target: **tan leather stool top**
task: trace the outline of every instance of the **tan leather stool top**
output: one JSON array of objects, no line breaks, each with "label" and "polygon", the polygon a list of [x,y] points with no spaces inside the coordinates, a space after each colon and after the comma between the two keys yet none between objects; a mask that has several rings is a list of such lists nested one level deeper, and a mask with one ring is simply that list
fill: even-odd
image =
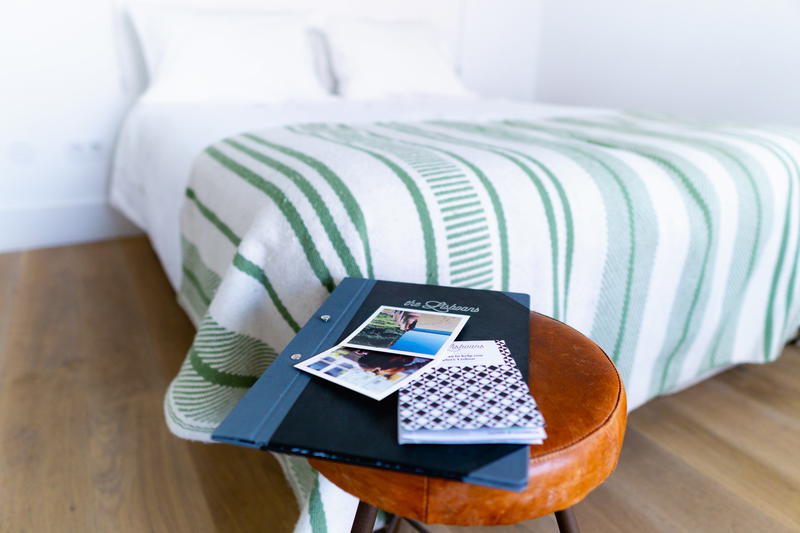
[{"label": "tan leather stool top", "polygon": [[496,525],[516,523],[571,507],[606,479],[615,468],[622,446],[626,420],[626,397],[620,378],[612,362],[598,346],[582,334],[560,322],[536,313],[530,313],[531,331],[529,369],[529,384],[547,424],[547,438],[543,444],[530,446],[529,487],[520,493],[441,479],[315,459],[309,462],[332,482],[362,501],[394,514],[428,523],[455,525]]}]

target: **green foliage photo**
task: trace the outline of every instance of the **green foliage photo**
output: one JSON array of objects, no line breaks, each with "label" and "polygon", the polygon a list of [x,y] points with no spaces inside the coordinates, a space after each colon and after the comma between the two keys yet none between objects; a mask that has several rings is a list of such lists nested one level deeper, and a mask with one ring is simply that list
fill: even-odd
[{"label": "green foliage photo", "polygon": [[405,332],[393,318],[389,312],[384,311],[379,314],[353,338],[350,342],[355,344],[380,348],[390,348]]}]

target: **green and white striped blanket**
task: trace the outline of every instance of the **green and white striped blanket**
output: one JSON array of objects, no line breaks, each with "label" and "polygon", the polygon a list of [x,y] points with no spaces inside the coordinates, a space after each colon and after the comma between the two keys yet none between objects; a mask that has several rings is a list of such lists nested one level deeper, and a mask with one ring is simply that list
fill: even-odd
[{"label": "green and white striped blanket", "polygon": [[[207,441],[212,431],[344,276],[353,276],[529,292],[536,310],[566,322],[589,335],[613,357],[626,383],[631,409],[655,396],[681,388],[722,367],[745,361],[765,362],[775,358],[800,321],[797,272],[800,222],[800,130],[693,124],[621,113],[534,121],[375,123],[361,125],[305,124],[239,135],[210,146],[197,158],[182,213],[183,265],[182,302],[199,326],[195,342],[167,394],[164,406],[170,428],[180,436]],[[282,457],[282,463],[303,509],[298,531],[346,531],[356,502],[311,470],[303,459]]]}]

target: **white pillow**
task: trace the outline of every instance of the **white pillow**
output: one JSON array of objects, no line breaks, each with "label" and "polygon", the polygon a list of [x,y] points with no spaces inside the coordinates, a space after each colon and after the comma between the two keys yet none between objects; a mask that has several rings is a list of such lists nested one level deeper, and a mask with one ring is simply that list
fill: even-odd
[{"label": "white pillow", "polygon": [[423,94],[463,96],[469,94],[457,76],[444,44],[433,28],[423,23],[356,20],[339,20],[328,23],[324,28],[330,51],[331,66],[338,83],[338,93],[345,98],[356,99],[372,99]]},{"label": "white pillow", "polygon": [[252,11],[241,11],[136,5],[129,10],[142,46],[149,77],[148,98],[161,101],[197,102],[222,100],[228,101],[268,102],[325,98],[328,94],[317,75],[308,27],[303,18],[297,15]]}]

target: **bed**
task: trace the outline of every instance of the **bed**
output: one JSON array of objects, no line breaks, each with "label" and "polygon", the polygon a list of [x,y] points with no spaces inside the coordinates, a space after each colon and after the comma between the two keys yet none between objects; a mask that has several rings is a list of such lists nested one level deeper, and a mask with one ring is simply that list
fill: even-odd
[{"label": "bed", "polygon": [[[355,100],[331,97],[276,103],[230,101],[180,102],[144,96],[129,113],[117,144],[111,192],[112,203],[147,232],[183,307],[198,328],[196,339],[164,399],[165,418],[173,433],[203,442],[344,276],[354,276],[531,293],[534,310],[561,320],[590,336],[612,357],[625,382],[631,410],[653,397],[683,388],[734,364],[772,361],[800,325],[797,269],[800,244],[800,131],[782,127],[700,123],[604,109],[575,108],[455,95]],[[304,460],[283,456],[279,459],[302,507],[298,531],[345,530],[357,503],[311,469]]]},{"label": "bed", "polygon": [[[164,410],[173,433],[204,440],[343,276],[349,275],[529,292],[535,309],[589,334],[611,355],[626,382],[631,410],[654,396],[679,389],[733,364],[774,360],[800,323],[797,279],[800,136],[790,129],[696,124],[616,112],[485,100],[436,98],[373,103],[319,102],[295,107],[139,104],[127,120],[117,152],[112,202],[147,231],[186,310],[199,329],[194,345],[166,397]],[[304,463],[283,457],[284,466],[303,503],[320,487]]]}]

